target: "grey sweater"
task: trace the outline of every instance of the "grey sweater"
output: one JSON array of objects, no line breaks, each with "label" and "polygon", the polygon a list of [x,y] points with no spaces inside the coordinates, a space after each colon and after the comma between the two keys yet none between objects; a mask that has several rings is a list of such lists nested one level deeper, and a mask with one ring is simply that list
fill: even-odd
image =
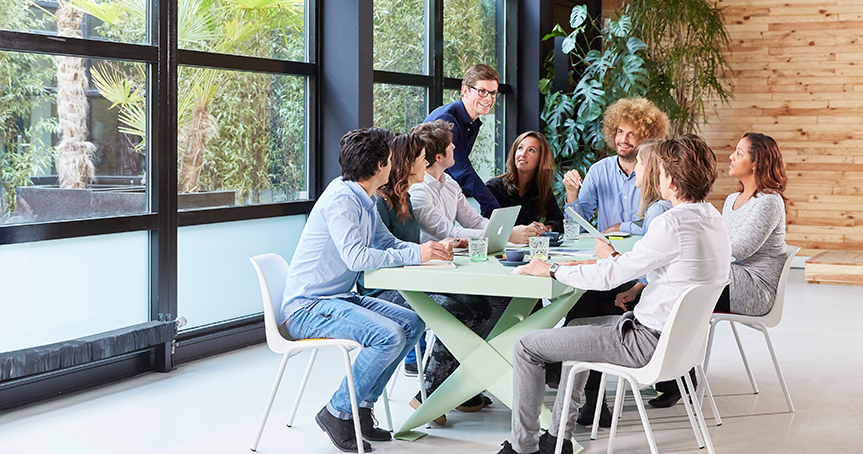
[{"label": "grey sweater", "polygon": [[733,313],[748,315],[764,315],[772,309],[779,280],[786,258],[785,229],[785,207],[782,198],[777,194],[768,194],[762,193],[752,198],[736,211],[732,208],[740,193],[734,193],[727,196],[723,209],[723,216],[730,236],[732,249],[732,261],[730,275],[730,306]]}]

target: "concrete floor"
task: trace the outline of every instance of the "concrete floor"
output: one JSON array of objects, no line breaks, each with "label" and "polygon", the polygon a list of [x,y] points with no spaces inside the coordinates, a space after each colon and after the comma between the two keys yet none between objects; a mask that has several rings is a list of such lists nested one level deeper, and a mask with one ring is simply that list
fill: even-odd
[{"label": "concrete floor", "polygon": [[[789,414],[760,333],[747,329],[739,330],[761,391],[753,395],[727,323],[718,331],[709,376],[724,424],[709,430],[718,453],[863,453],[863,394],[853,386],[855,373],[863,373],[863,333],[858,322],[863,316],[863,288],[806,284],[801,270],[793,270],[788,286],[784,320],[770,332],[797,411]],[[0,454],[81,453],[247,453],[280,360],[264,344],[183,365],[170,374],[147,374],[111,385],[0,414]],[[284,426],[308,354],[292,359],[259,446],[258,453],[337,453],[312,417],[325,403],[342,376],[337,352],[321,352],[293,428]],[[478,413],[449,412],[447,427],[427,430],[429,435],[415,442],[398,441],[374,443],[375,453],[497,453],[500,443],[509,437],[510,411],[499,403]],[[660,452],[690,453],[707,452],[698,450],[682,404],[669,409],[648,411]],[[633,401],[627,400],[615,448],[618,453],[649,452]],[[417,390],[416,380],[399,376],[391,403],[396,426],[412,411],[406,403]],[[589,442],[589,430],[581,427],[575,435],[589,453],[606,452],[607,430],[601,430],[598,441]],[[548,390],[547,401],[553,400],[553,390]]]}]

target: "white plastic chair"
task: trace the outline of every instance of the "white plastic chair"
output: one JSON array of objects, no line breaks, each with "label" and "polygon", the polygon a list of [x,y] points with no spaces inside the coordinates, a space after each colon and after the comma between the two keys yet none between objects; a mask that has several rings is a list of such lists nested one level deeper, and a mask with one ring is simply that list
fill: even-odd
[{"label": "white plastic chair", "polygon": [[[633,368],[604,363],[573,361],[564,361],[563,366],[572,366],[567,377],[563,406],[555,453],[561,454],[570,400],[576,372],[584,370],[596,370],[603,373],[603,383],[606,374],[611,374],[619,377],[608,444],[608,454],[613,452],[614,439],[622,407],[624,393],[627,382],[632,389],[651,452],[657,454],[658,450],[650,427],[645,408],[639,393],[639,384],[650,385],[659,381],[675,379],[683,394],[688,394],[694,389],[688,371],[695,366],[698,372],[705,353],[705,346],[710,317],[724,285],[696,285],[685,291],[675,303],[662,332],[656,349],[648,364],[640,368]],[[683,401],[699,447],[707,446],[709,454],[714,454],[714,449],[699,405],[691,405],[688,396],[684,395]],[[604,391],[601,385],[599,395],[600,403]],[[702,382],[708,387],[706,378],[702,373]],[[681,377],[686,381],[687,389],[682,386]],[[594,428],[598,426],[598,419],[595,415]],[[595,428],[592,436],[595,440]]]},{"label": "white plastic chair", "polygon": [[784,303],[785,290],[792,261],[795,255],[799,252],[800,248],[795,246],[788,246],[786,251],[787,257],[779,281],[773,306],[769,312],[762,316],[751,316],[735,314],[715,313],[711,320],[706,354],[703,369],[708,370],[710,355],[716,326],[723,321],[728,321],[731,327],[747,373],[754,395],[759,392],[741,343],[735,323],[739,323],[743,325],[759,331],[763,334],[777,374],[789,411],[793,413],[794,409],[787,386],[773,348],[767,328],[775,327],[781,321]]},{"label": "white plastic chair", "polygon": [[[267,344],[274,353],[282,354],[283,358],[256,434],[251,450],[256,451],[270,411],[289,358],[305,350],[312,350],[310,358],[286,426],[291,427],[301,398],[306,385],[319,348],[334,347],[342,351],[353,415],[359,415],[352,371],[352,364],[349,351],[361,347],[357,342],[345,339],[310,339],[295,341],[290,338],[284,325],[276,324],[274,309],[274,302],[281,302],[289,267],[288,263],[279,255],[270,253],[249,258],[257,272],[262,293]],[[359,454],[364,454],[359,418],[353,418]],[[384,392],[384,401],[389,414],[386,392]]]}]

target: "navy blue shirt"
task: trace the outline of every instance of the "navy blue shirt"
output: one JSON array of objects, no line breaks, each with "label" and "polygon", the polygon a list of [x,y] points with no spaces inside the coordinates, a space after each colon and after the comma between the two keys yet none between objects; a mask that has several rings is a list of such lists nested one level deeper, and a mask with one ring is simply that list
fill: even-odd
[{"label": "navy blue shirt", "polygon": [[441,106],[434,110],[423,122],[428,122],[436,120],[443,120],[453,124],[452,134],[453,138],[455,164],[450,168],[446,170],[460,186],[470,192],[471,196],[475,198],[480,205],[482,212],[490,212],[494,209],[501,207],[498,201],[485,185],[482,179],[478,176],[469,159],[469,155],[472,150],[482,123],[480,119],[472,120],[465,108],[461,99],[452,103]]}]

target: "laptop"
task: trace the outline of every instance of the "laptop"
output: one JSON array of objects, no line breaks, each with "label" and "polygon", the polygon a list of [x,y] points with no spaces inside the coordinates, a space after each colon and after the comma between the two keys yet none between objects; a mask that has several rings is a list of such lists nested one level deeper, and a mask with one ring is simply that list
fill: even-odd
[{"label": "laptop", "polygon": [[592,225],[579,214],[574,210],[570,207],[566,207],[566,213],[570,215],[571,218],[576,220],[578,224],[586,230],[588,234],[605,242],[610,245],[611,243],[606,236],[600,232]]},{"label": "laptop", "polygon": [[488,253],[493,253],[503,251],[506,247],[521,208],[521,206],[514,206],[512,207],[500,208],[493,210],[486,228],[484,236],[488,237]]},{"label": "laptop", "polygon": [[[489,254],[501,251],[505,249],[521,208],[521,206],[514,206],[512,207],[500,208],[493,210],[483,236],[488,237],[488,247],[487,251]],[[458,255],[467,255],[467,248],[458,248],[453,251]]]}]

